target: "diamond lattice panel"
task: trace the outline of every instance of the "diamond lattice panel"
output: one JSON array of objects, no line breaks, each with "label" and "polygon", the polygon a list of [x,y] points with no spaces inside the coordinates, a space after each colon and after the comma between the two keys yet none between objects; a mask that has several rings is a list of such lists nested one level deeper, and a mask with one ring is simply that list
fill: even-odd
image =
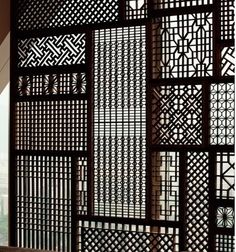
[{"label": "diamond lattice panel", "polygon": [[18,41],[18,54],[19,58],[18,67],[26,67],[47,66],[62,65],[85,64],[85,34],[72,34],[68,35],[64,35],[48,37],[38,38],[31,38]]},{"label": "diamond lattice panel", "polygon": [[145,99],[146,85],[146,68],[145,27],[130,27],[118,28],[95,31],[94,74],[94,211],[95,215],[140,218],[145,218],[145,182],[146,174],[145,170],[146,162],[146,103]]},{"label": "diamond lattice panel", "polygon": [[153,42],[152,40],[153,48],[153,78],[171,78],[194,77],[212,76],[212,58],[213,54],[212,39],[212,13],[197,13],[195,14],[188,14],[176,16],[170,16],[162,17],[159,23],[153,25]]},{"label": "diamond lattice panel", "polygon": [[209,166],[208,153],[204,153],[190,152],[187,159],[187,168],[186,201],[186,245],[187,251],[195,251],[208,252],[208,243],[209,221]]},{"label": "diamond lattice panel", "polygon": [[170,144],[175,145],[200,145],[202,142],[202,89],[201,85],[181,85],[177,86],[173,85],[171,86],[160,86],[156,87],[153,91],[152,110],[152,128],[153,132],[152,137],[153,144],[168,145]]},{"label": "diamond lattice panel", "polygon": [[18,29],[23,30],[27,30],[44,28],[59,27],[75,25],[90,24],[115,21],[118,19],[118,14],[119,0],[62,0],[64,1],[52,0],[49,1],[45,0],[18,0]]}]

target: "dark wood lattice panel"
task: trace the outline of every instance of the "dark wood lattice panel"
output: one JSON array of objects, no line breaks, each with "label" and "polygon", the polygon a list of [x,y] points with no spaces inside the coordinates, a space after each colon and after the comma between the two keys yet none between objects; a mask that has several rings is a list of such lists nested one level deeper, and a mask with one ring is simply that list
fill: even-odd
[{"label": "dark wood lattice panel", "polygon": [[234,39],[234,10],[235,0],[221,0],[221,16],[220,14],[221,20],[221,39],[223,40]]},{"label": "dark wood lattice panel", "polygon": [[71,157],[45,156],[33,156],[29,155],[25,156],[16,156],[16,186],[17,190],[16,195],[16,226],[18,246],[24,247],[60,251],[70,251],[71,222]]},{"label": "dark wood lattice panel", "polygon": [[152,140],[153,144],[164,145],[200,145],[202,142],[202,85],[173,85],[171,86],[158,86],[153,89],[152,110]]},{"label": "dark wood lattice panel", "polygon": [[65,100],[63,101],[28,101],[16,103],[15,127],[16,133],[16,149],[21,150],[39,150],[84,151],[87,149],[87,100]]},{"label": "dark wood lattice panel", "polygon": [[222,153],[218,152],[216,156],[216,197],[219,199],[227,199],[234,200],[235,191],[234,187],[235,187],[234,175],[235,177],[235,170],[234,153],[228,153],[226,152]]},{"label": "dark wood lattice panel", "polygon": [[203,5],[212,4],[213,2],[213,0],[151,0],[153,1],[153,5],[154,9],[164,9],[175,8],[184,7],[199,6]]},{"label": "dark wood lattice panel", "polygon": [[119,0],[69,0],[61,1],[55,0],[51,1],[43,0],[40,1],[36,0],[18,0],[17,17],[17,26],[19,30],[28,30],[46,28],[67,27],[72,25],[93,24],[115,21],[118,20],[119,4]]},{"label": "dark wood lattice panel", "polygon": [[85,64],[85,34],[70,34],[68,35],[63,35],[47,37],[37,38],[31,38],[19,40],[18,45],[18,56],[19,58],[18,67],[26,67],[49,66],[62,65]]},{"label": "dark wood lattice panel", "polygon": [[234,251],[235,245],[234,247],[235,242],[234,240],[234,236],[230,235],[223,235],[219,234],[217,235],[216,236],[216,252],[234,252],[235,250]]},{"label": "dark wood lattice panel", "polygon": [[51,95],[70,94],[85,94],[87,85],[86,76],[85,72],[79,72],[75,73],[63,73],[55,74],[33,75],[29,75],[19,76],[17,85],[18,85],[17,95],[21,96]]},{"label": "dark wood lattice panel", "polygon": [[217,144],[221,145],[230,144],[234,145],[234,83],[216,83],[211,85],[210,90],[211,94],[210,95],[210,133],[211,137],[209,142],[214,145]]},{"label": "dark wood lattice panel", "polygon": [[146,18],[147,16],[147,4],[148,0],[126,0],[126,19],[137,19]]},{"label": "dark wood lattice panel", "polygon": [[124,224],[113,223],[91,222],[80,222],[78,227],[80,236],[78,242],[78,248],[79,252],[98,252],[102,251],[107,252],[118,251],[141,252],[156,252],[154,251],[167,252],[178,251],[178,229],[170,228],[153,227],[147,226]]},{"label": "dark wood lattice panel", "polygon": [[145,183],[146,175],[145,171],[146,159],[146,109],[145,102],[146,82],[145,63],[146,59],[145,40],[145,27],[141,26],[129,27],[109,29],[95,31],[94,36],[94,129],[94,214],[102,216],[110,216],[140,218],[145,218]]},{"label": "dark wood lattice panel", "polygon": [[222,76],[234,76],[235,68],[235,49],[234,47],[224,47],[221,51],[221,59],[222,57],[221,66],[221,72]]},{"label": "dark wood lattice panel", "polygon": [[212,64],[213,49],[212,32],[212,13],[197,13],[195,14],[187,14],[176,16],[165,16],[160,18],[158,22],[153,24],[152,52],[153,54],[153,78],[171,78],[194,77],[198,77],[211,76],[213,67]]},{"label": "dark wood lattice panel", "polygon": [[158,220],[162,220],[177,221],[179,216],[179,152],[154,152],[152,156],[152,218]]},{"label": "dark wood lattice panel", "polygon": [[217,210],[217,227],[222,228],[233,228],[234,226],[234,209],[231,207],[218,207]]},{"label": "dark wood lattice panel", "polygon": [[202,152],[189,152],[187,157],[186,192],[186,249],[189,251],[195,251],[208,252],[208,243],[209,221],[209,157],[208,153]]}]

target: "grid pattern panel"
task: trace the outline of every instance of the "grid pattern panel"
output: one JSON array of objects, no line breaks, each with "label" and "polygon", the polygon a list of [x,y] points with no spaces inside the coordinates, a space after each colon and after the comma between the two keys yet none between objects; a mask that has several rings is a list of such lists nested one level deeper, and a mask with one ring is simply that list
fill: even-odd
[{"label": "grid pattern panel", "polygon": [[76,200],[77,210],[77,214],[84,215],[88,214],[87,213],[87,186],[88,186],[87,182],[88,178],[87,169],[87,158],[85,157],[79,157],[77,161],[77,171],[76,178],[77,183],[76,188]]},{"label": "grid pattern panel", "polygon": [[217,84],[211,84],[211,94],[210,99],[211,97],[210,126],[210,133],[211,137],[210,140],[211,144],[215,145],[216,144],[223,145],[228,144],[226,145],[234,144],[234,83],[221,83]]},{"label": "grid pattern panel", "polygon": [[145,185],[146,145],[146,103],[145,99],[146,85],[145,65],[146,61],[145,40],[145,27],[136,27],[118,28],[95,31],[94,78],[94,189],[94,215],[107,216],[141,218],[145,218]]},{"label": "grid pattern panel", "polygon": [[152,219],[177,221],[179,214],[179,153],[175,152],[155,152],[152,156]]},{"label": "grid pattern panel", "polygon": [[16,123],[15,127],[16,133],[16,149],[23,150],[40,150],[83,151],[87,150],[87,101],[83,100],[69,100],[67,101],[46,101],[24,102],[20,102],[16,104],[16,118],[15,116]]},{"label": "grid pattern panel", "polygon": [[193,152],[189,152],[187,160],[187,170],[186,199],[186,247],[188,251],[195,251],[208,252],[209,213],[209,164],[208,153],[200,152],[201,153]]},{"label": "grid pattern panel", "polygon": [[119,0],[69,0],[59,1],[55,0],[51,1],[43,0],[40,1],[36,0],[18,0],[18,7],[17,11],[18,15],[18,29],[23,30],[27,30],[45,28],[67,27],[73,25],[92,24],[106,22],[116,21],[118,18],[118,14]]},{"label": "grid pattern panel", "polygon": [[235,0],[221,0],[221,39],[223,40],[232,39],[233,41],[234,37],[234,8]]},{"label": "grid pattern panel", "polygon": [[168,145],[168,144],[175,145],[198,145],[202,143],[202,89],[201,85],[174,85],[170,86],[160,86],[156,87],[153,91],[152,110],[152,140],[153,144]]},{"label": "grid pattern panel", "polygon": [[212,4],[213,0],[153,0],[153,3],[154,9],[166,9],[171,8],[188,7],[202,5]]},{"label": "grid pattern panel", "polygon": [[203,77],[212,75],[212,58],[213,54],[212,33],[212,13],[198,13],[194,14],[187,14],[176,16],[163,16],[158,24],[153,24],[153,36],[152,40],[153,60],[153,78],[172,78],[195,77]]},{"label": "grid pattern panel", "polygon": [[119,252],[129,251],[130,252],[157,252],[155,251],[165,252],[170,251],[168,252],[178,251],[178,229],[171,228],[155,227],[146,226],[138,225],[124,224],[114,223],[90,222],[79,222],[78,229],[79,229],[78,234],[80,234],[78,238],[78,252],[98,252],[103,251],[110,252],[114,251]]},{"label": "grid pattern panel", "polygon": [[232,252],[236,251],[233,249],[235,248],[234,243],[235,243],[234,240],[234,236],[229,235],[225,235],[217,234],[216,237],[216,252]]},{"label": "grid pattern panel", "polygon": [[147,16],[147,0],[126,0],[126,19],[137,19],[146,18]]},{"label": "grid pattern panel", "polygon": [[71,186],[71,158],[67,157],[32,156],[31,156],[16,156],[16,179],[17,183],[16,202],[17,221],[16,225],[18,241],[18,246],[23,247],[43,249],[48,250],[52,249],[58,251],[70,251],[71,221],[71,194],[70,190]]},{"label": "grid pattern panel", "polygon": [[18,85],[17,94],[20,96],[43,95],[49,95],[54,94],[52,95],[65,94],[82,94],[86,93],[86,85],[87,87],[86,77],[85,73],[79,72],[77,73],[64,73],[56,74],[34,75],[29,75],[19,76],[18,81]]},{"label": "grid pattern panel", "polygon": [[29,38],[18,41],[18,56],[19,58],[18,67],[26,67],[49,66],[62,65],[85,64],[85,34],[70,34],[68,35],[63,35],[47,37],[39,38]]},{"label": "grid pattern panel", "polygon": [[216,195],[218,199],[230,199],[234,200],[235,191],[234,190],[235,183],[234,178],[235,174],[235,170],[234,153],[217,153],[216,160]]},{"label": "grid pattern panel", "polygon": [[234,47],[224,47],[221,51],[221,60],[222,58],[221,65],[221,72],[222,76],[234,76],[235,68],[235,49]]}]

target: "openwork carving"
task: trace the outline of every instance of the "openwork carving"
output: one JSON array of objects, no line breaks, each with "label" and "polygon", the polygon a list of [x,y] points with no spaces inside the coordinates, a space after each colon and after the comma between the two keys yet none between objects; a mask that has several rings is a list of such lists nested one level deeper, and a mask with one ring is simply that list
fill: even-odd
[{"label": "openwork carving", "polygon": [[188,14],[176,16],[166,16],[161,18],[157,24],[153,24],[153,78],[171,78],[194,77],[212,76],[212,58],[213,54],[212,45],[212,13],[197,13],[195,14]]},{"label": "openwork carving", "polygon": [[[18,240],[18,245],[24,247],[48,250],[65,251],[69,251],[70,249],[68,239],[70,239],[71,231],[71,157],[45,156],[16,156],[16,181],[17,185],[16,204],[16,225]],[[35,241],[34,237],[40,237],[40,243],[39,240]]]},{"label": "openwork carving", "polygon": [[234,144],[234,83],[220,83],[216,84],[211,84],[211,97],[210,126],[210,130],[211,136],[210,140],[211,144],[218,144],[222,145],[226,144],[231,145],[229,144]]},{"label": "openwork carving", "polygon": [[235,59],[234,55],[235,51],[234,47],[224,47],[221,52],[221,56],[222,60],[221,65],[221,72],[222,76],[234,76],[235,68]]},{"label": "openwork carving", "polygon": [[126,0],[126,18],[129,19],[135,19],[146,18],[147,16],[147,0]]},{"label": "openwork carving", "polygon": [[217,234],[216,237],[216,252],[234,252],[234,247],[235,249],[234,242],[235,244],[234,240],[234,236],[230,235]]},{"label": "openwork carving", "polygon": [[18,29],[23,30],[28,30],[46,28],[52,28],[75,25],[90,24],[115,21],[118,19],[118,14],[119,0],[66,0],[62,1],[54,0],[49,1],[45,0],[37,1],[39,0],[18,0],[18,21]]},{"label": "openwork carving", "polygon": [[234,209],[231,207],[218,207],[217,210],[217,227],[228,228],[232,228],[234,224]]},{"label": "openwork carving", "polygon": [[213,0],[179,0],[153,0],[153,3],[154,9],[166,9],[171,8],[188,7],[202,5],[212,4],[212,2]]},{"label": "openwork carving", "polygon": [[167,144],[178,145],[194,145],[202,143],[202,89],[201,85],[174,85],[170,86],[160,86],[156,87],[153,91],[152,110],[152,120],[153,140],[152,138],[153,144]]},{"label": "openwork carving", "polygon": [[82,215],[86,215],[87,213],[87,171],[87,158],[85,157],[79,157],[77,161],[77,178],[76,193],[76,197],[77,213]]},{"label": "openwork carving", "polygon": [[208,252],[209,213],[209,166],[208,153],[200,152],[189,152],[187,160],[187,169],[186,202],[186,249],[189,251],[195,251]]},{"label": "openwork carving", "polygon": [[178,229],[168,228],[169,229],[158,227],[160,228],[155,227],[131,225],[114,223],[90,222],[80,222],[78,227],[80,231],[77,233],[80,234],[78,241],[78,252],[95,252],[106,251],[108,252],[115,251],[119,252],[124,251],[135,252],[140,251],[157,252],[155,251],[165,252],[170,251],[168,252],[178,251]]},{"label": "openwork carving", "polygon": [[87,87],[86,77],[85,73],[67,73],[38,75],[24,76],[19,76],[18,81],[18,96],[37,95],[47,95],[70,94],[82,94],[86,93],[86,85]]},{"label": "openwork carving", "polygon": [[216,174],[217,178],[216,182],[216,187],[217,191],[216,192],[217,198],[222,199],[234,199],[235,191],[234,186],[235,188],[235,170],[234,153],[217,153],[216,159]]},{"label": "openwork carving", "polygon": [[32,38],[21,40],[19,40],[18,47],[19,58],[18,67],[28,67],[45,66],[62,65],[85,64],[85,34],[71,34],[69,35],[64,35],[48,37],[38,38]]},{"label": "openwork carving", "polygon": [[234,39],[234,0],[221,0],[221,39],[224,40],[230,39]]},{"label": "openwork carving", "polygon": [[146,103],[145,99],[146,85],[146,81],[145,66],[146,62],[145,37],[145,27],[136,26],[138,27],[130,27],[118,28],[95,31],[94,68],[94,214],[101,216],[110,216],[140,218],[145,218],[145,190],[146,167]]},{"label": "openwork carving", "polygon": [[177,221],[179,214],[179,153],[175,152],[154,152],[152,158],[152,218],[155,219]]},{"label": "openwork carving", "polygon": [[19,150],[52,150],[75,151],[73,150],[81,151],[85,151],[87,147],[87,101],[83,100],[66,100],[64,101],[44,101],[24,102],[20,102],[16,104],[16,147]]}]

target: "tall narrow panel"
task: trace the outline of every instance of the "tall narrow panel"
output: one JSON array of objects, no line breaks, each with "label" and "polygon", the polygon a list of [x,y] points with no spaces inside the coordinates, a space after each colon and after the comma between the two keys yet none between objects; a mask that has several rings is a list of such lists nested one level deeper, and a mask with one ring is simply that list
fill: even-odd
[{"label": "tall narrow panel", "polygon": [[232,39],[233,41],[234,37],[234,10],[235,0],[221,0],[221,16],[220,14],[221,20],[221,39],[223,40]]},{"label": "tall narrow panel", "polygon": [[125,0],[126,4],[126,19],[137,19],[146,18],[147,16],[147,0]]},{"label": "tall narrow panel", "polygon": [[153,3],[154,9],[165,9],[172,8],[187,7],[210,4],[212,4],[213,0],[153,0]]},{"label": "tall narrow panel", "polygon": [[84,222],[80,221],[78,227],[80,236],[78,238],[78,252],[102,252],[100,251],[108,252],[116,251],[123,252],[157,252],[155,251],[164,252],[169,252],[178,251],[178,234],[179,230],[174,228],[168,228],[160,227],[156,228],[148,226],[127,224],[112,223],[94,222]]},{"label": "tall narrow panel", "polygon": [[187,14],[176,16],[166,16],[161,18],[159,23],[153,25],[153,78],[171,78],[194,77],[212,76],[212,60],[213,52],[212,35],[213,37],[212,28],[212,13],[197,13],[195,14]]},{"label": "tall narrow panel", "polygon": [[85,64],[85,34],[71,34],[69,35],[64,35],[47,37],[39,38],[32,38],[20,40],[18,42],[18,56],[19,58],[18,67],[26,67],[49,66],[60,65]]},{"label": "tall narrow panel", "polygon": [[229,199],[234,200],[235,191],[234,186],[235,188],[235,168],[234,153],[217,153],[216,160],[216,195],[218,199]]},{"label": "tall narrow panel", "polygon": [[146,86],[146,54],[145,27],[136,27],[118,28],[95,31],[94,36],[95,49],[94,52],[94,214],[102,216],[110,216],[140,218],[145,218],[145,211],[146,149],[146,102],[145,98]]},{"label": "tall narrow panel", "polygon": [[171,86],[158,86],[153,89],[152,110],[152,140],[153,144],[162,145],[200,145],[202,142],[202,85],[173,85]]},{"label": "tall narrow panel", "polygon": [[175,152],[155,152],[152,156],[152,218],[158,220],[164,220],[177,221],[179,214],[179,153]]},{"label": "tall narrow panel", "polygon": [[119,0],[62,0],[64,1],[58,0],[39,0],[18,0],[18,5],[17,14],[18,12],[17,21],[18,29],[23,30],[27,30],[45,28],[67,27],[73,25],[91,24],[115,21],[118,19],[118,14]]},{"label": "tall narrow panel", "polygon": [[193,152],[189,152],[187,160],[187,172],[186,177],[187,181],[186,188],[186,249],[189,251],[195,251],[208,252],[208,243],[209,221],[209,162],[208,153],[200,152],[201,153]]},{"label": "tall narrow panel", "polygon": [[234,101],[235,97],[234,96],[234,83],[219,83],[217,84],[212,84],[211,87],[211,97],[210,95],[211,100],[210,121],[210,132],[211,136],[210,140],[211,144],[227,145],[234,144]]},{"label": "tall narrow panel", "polygon": [[87,100],[65,100],[63,101],[28,101],[16,103],[16,120],[15,124],[16,138],[16,149],[21,150],[43,150],[66,151],[85,151],[87,148]]},{"label": "tall narrow panel", "polygon": [[16,156],[16,179],[17,183],[16,202],[16,214],[17,222],[15,223],[17,232],[18,242],[18,246],[23,247],[62,251],[70,251],[71,223],[71,158],[65,157],[35,156]]}]

